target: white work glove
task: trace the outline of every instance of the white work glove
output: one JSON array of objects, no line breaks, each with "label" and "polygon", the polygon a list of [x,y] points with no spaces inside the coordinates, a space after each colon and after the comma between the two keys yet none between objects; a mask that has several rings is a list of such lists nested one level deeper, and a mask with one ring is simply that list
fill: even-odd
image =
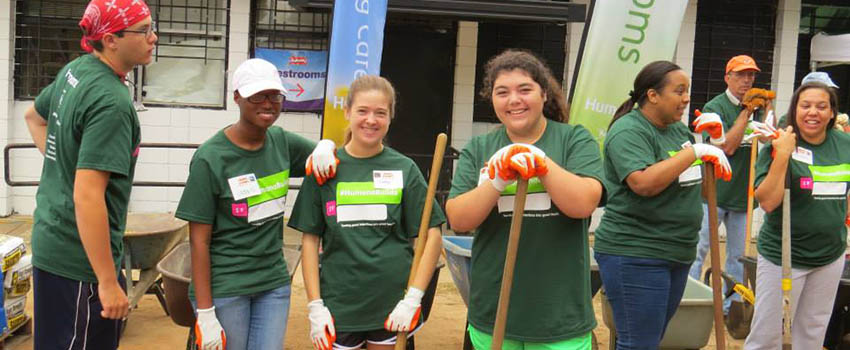
[{"label": "white work glove", "polygon": [[710,143],[714,145],[721,145],[726,141],[721,116],[715,113],[703,113],[696,109],[695,114],[698,117],[693,121],[694,129],[698,134],[706,130],[710,137]]},{"label": "white work glove", "polygon": [[424,292],[414,287],[410,287],[403,299],[399,301],[387,318],[384,325],[385,329],[392,332],[409,331],[413,330],[418,323],[421,311],[421,302]]},{"label": "white work glove", "polygon": [[308,315],[311,325],[311,338],[314,348],[320,350],[332,350],[333,344],[336,338],[334,323],[333,318],[328,308],[324,304],[322,299],[317,299],[308,303],[309,315]]},{"label": "white work glove", "polygon": [[714,164],[715,178],[722,179],[727,182],[731,180],[732,172],[731,167],[726,156],[722,150],[715,146],[702,143],[703,144],[695,144],[692,146],[697,159]]},{"label": "white work glove", "polygon": [[748,127],[749,134],[744,137],[744,141],[748,142],[755,138],[760,138],[764,137],[770,139],[776,139],[779,135],[777,129],[767,123],[763,123],[755,121],[750,121]]},{"label": "white work glove", "polygon": [[336,147],[334,142],[328,139],[324,139],[319,141],[311,154],[308,158],[305,165],[306,175],[308,176],[313,175],[320,186],[330,179],[334,177],[336,173],[336,168],[340,160],[336,156]]},{"label": "white work glove", "polygon": [[218,320],[215,313],[215,307],[213,306],[207,309],[198,309],[195,330],[196,346],[197,344],[199,350],[225,350],[226,346],[226,338],[225,333]]}]

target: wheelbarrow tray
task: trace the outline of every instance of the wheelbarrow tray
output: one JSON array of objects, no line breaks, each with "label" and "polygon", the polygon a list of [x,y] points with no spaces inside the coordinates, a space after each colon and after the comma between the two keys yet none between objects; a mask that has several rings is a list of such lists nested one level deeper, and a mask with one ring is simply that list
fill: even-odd
[{"label": "wheelbarrow tray", "polygon": [[131,268],[145,270],[154,268],[159,261],[175,246],[188,235],[188,223],[174,217],[170,214],[147,214],[133,213],[128,215],[127,224],[124,236],[125,251],[131,258]]},{"label": "wheelbarrow tray", "polygon": [[[711,288],[689,276],[687,282],[683,297],[676,312],[668,325],[659,347],[666,350],[693,349],[703,348],[708,342],[713,325],[713,294]],[[614,323],[612,309],[603,290],[601,300],[604,322],[611,332],[610,349],[614,349],[616,328]]]}]

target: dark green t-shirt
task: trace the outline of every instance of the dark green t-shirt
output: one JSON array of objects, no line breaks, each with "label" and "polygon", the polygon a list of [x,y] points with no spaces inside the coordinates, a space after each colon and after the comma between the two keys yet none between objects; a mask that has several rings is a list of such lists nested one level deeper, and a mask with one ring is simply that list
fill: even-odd
[{"label": "dark green t-shirt", "polygon": [[650,123],[638,109],[634,109],[613,124],[605,139],[604,154],[605,183],[609,194],[606,207],[599,226],[595,232],[594,251],[607,254],[647,258],[657,258],[687,264],[693,263],[703,213],[701,203],[701,186],[702,180],[700,162],[696,162],[660,193],[651,197],[641,196],[632,191],[626,182],[627,177],[635,171],[643,170],[656,163],[670,158],[693,142],[693,137],[685,125],[677,122],[660,129]]},{"label": "dark green t-shirt", "polygon": [[[749,166],[751,151],[751,143],[742,141],[740,145],[732,156],[727,156],[732,172],[732,176],[731,181],[716,181],[717,197],[717,206],[732,211],[746,211],[747,205],[747,187],[749,179]],[[729,131],[733,126],[739,114],[745,108],[741,105],[734,105],[725,92],[718,95],[707,103],[704,108],[704,112],[712,112],[722,116],[724,131]],[[708,134],[703,132],[705,141],[709,139]],[[756,112],[756,119],[757,121],[760,113]],[[754,206],[759,205],[754,202]]]},{"label": "dark green t-shirt", "polygon": [[36,199],[37,207],[34,214],[32,245],[34,266],[54,274],[74,280],[96,284],[97,280],[86,255],[78,233],[73,196],[74,182],[77,169],[92,169],[111,173],[105,192],[105,200],[109,225],[111,253],[117,272],[123,253],[123,236],[126,224],[127,207],[130,195],[140,139],[139,121],[127,87],[111,68],[92,55],[84,55],[67,64],[59,73],[54,81],[39,94],[35,101],[35,109],[48,123],[43,167]]},{"label": "dark green t-shirt", "polygon": [[[576,219],[566,216],[555,206],[539,179],[531,178],[529,185],[521,238],[519,243],[505,337],[519,341],[546,342],[565,340],[586,334],[596,326],[590,295],[588,232],[590,218]],[[476,230],[472,248],[468,321],[477,329],[492,334],[497,309],[516,186],[511,184],[503,193],[497,204]],[[548,157],[565,169],[577,175],[602,180],[601,158],[598,145],[584,127],[548,121],[545,132],[534,145],[544,151]],[[487,134],[474,137],[463,150],[457,163],[449,197],[454,198],[479,186],[479,171],[496,151],[512,143],[503,126]]]},{"label": "dark green t-shirt", "polygon": [[[188,180],[175,215],[183,220],[213,225],[210,244],[211,284],[213,298],[237,296],[266,291],[289,284],[290,280],[282,252],[283,219],[290,178],[304,176],[304,165],[315,144],[299,135],[285,131],[276,125],[267,130],[264,145],[258,150],[245,150],[233,144],[221,130],[199,147],[192,158]],[[253,187],[255,192],[241,192],[246,187]],[[190,296],[194,298],[194,286],[190,290]]]},{"label": "dark green t-shirt", "polygon": [[[320,278],[321,296],[334,318],[337,331],[352,332],[382,329],[386,318],[404,294],[414,253],[409,239],[417,236],[427,191],[427,185],[419,169],[413,161],[388,146],[382,152],[370,158],[354,158],[341,147],[338,151],[339,164],[336,176],[320,187],[313,178],[305,179],[287,225],[306,234],[319,235],[322,240],[322,248]],[[446,221],[443,212],[434,200],[429,227],[437,227]]]},{"label": "dark green t-shirt", "polygon": [[[797,150],[789,161],[792,177],[790,182],[791,196],[791,244],[792,264],[793,268],[812,268],[826,265],[836,260],[845,252],[847,231],[844,221],[847,211],[847,187],[850,180],[850,135],[836,130],[828,130],[826,140],[821,145],[813,145],[806,142],[801,138],[797,139]],[[765,215],[765,221],[759,233],[758,250],[760,254],[776,265],[781,265],[782,206],[778,206],[774,211]],[[772,145],[768,144],[760,152],[756,168],[756,188],[766,177],[772,162]]]}]

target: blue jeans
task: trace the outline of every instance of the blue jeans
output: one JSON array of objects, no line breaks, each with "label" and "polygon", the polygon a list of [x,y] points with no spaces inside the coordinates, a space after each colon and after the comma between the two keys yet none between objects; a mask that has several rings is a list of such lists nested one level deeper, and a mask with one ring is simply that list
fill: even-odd
[{"label": "blue jeans", "polygon": [[657,350],[668,323],[675,313],[683,295],[688,275],[688,265],[660,259],[640,258],[606,254],[595,252],[594,255],[598,265],[606,296],[611,306],[617,335],[616,350]]},{"label": "blue jeans", "polygon": [[[248,295],[231,297],[213,298],[213,303],[216,309],[216,316],[225,332],[227,343],[227,350],[249,350],[282,349],[286,331],[290,300],[291,288],[289,284],[272,290]],[[196,302],[192,301],[193,307],[196,308]]]},{"label": "blue jeans", "polygon": [[[725,225],[727,235],[726,242],[726,259],[724,271],[739,282],[743,282],[743,266],[739,259],[744,252],[745,240],[746,212],[735,211],[731,211],[718,207],[718,225],[722,223]],[[696,258],[690,268],[690,276],[698,280],[702,281],[701,273],[706,254],[709,250],[709,238],[708,209],[707,205],[703,202],[703,210],[704,214],[700,234]],[[723,309],[725,314],[727,313],[732,300],[741,301],[740,296],[736,293],[731,297],[724,300]]]}]

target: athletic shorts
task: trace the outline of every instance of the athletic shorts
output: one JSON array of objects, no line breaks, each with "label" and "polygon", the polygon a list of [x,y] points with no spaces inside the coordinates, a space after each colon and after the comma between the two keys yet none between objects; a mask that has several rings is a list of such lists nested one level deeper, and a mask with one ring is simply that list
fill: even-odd
[{"label": "athletic shorts", "polygon": [[[74,280],[62,277],[34,267],[33,271],[34,333],[34,349],[38,350],[47,349],[51,350],[56,349],[80,350],[84,349],[115,350],[118,346],[122,322],[119,320],[105,319],[101,317],[102,308],[98,294],[98,285]],[[119,277],[119,282],[123,285],[123,278]]]},{"label": "athletic shorts", "polygon": [[[587,333],[570,339],[559,341],[542,343],[530,342],[526,342],[508,339],[503,339],[502,350],[591,350],[592,337],[590,332]],[[468,330],[472,344],[475,349],[491,349],[492,335],[479,330],[469,325]]]},{"label": "athletic shorts", "polygon": [[[381,345],[392,345],[396,344],[397,332],[390,332],[382,328],[380,329],[367,331],[353,332],[336,332],[336,339],[333,345],[333,350],[350,350],[361,349],[365,343]],[[419,323],[414,329],[413,331],[408,333],[408,338],[418,331],[423,325],[423,323]]]}]

